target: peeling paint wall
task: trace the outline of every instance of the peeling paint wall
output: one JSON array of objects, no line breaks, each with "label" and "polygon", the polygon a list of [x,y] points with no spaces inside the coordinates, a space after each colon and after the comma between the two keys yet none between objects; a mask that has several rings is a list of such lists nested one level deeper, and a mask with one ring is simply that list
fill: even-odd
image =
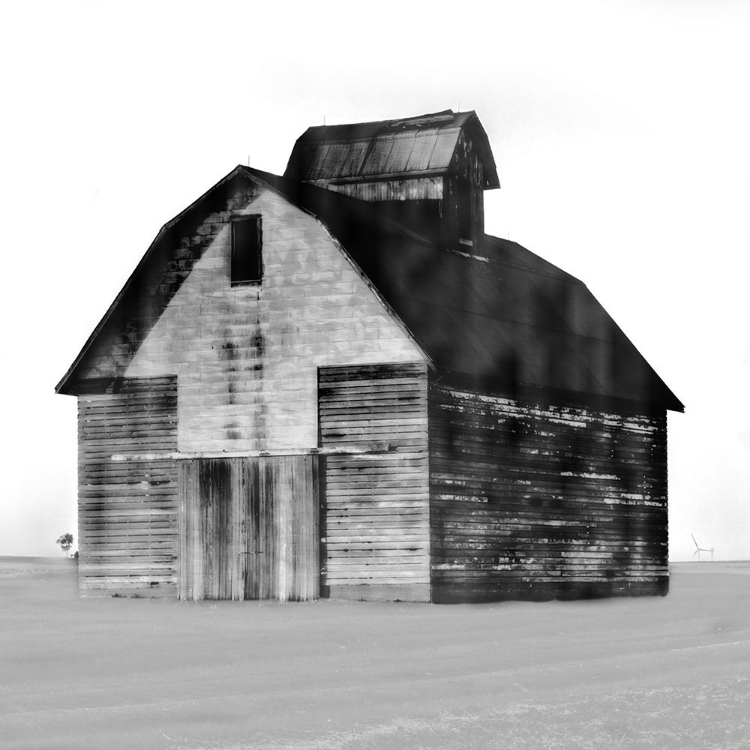
[{"label": "peeling paint wall", "polygon": [[668,573],[666,414],[651,415],[534,404],[433,384],[430,393],[430,477],[431,567],[433,600],[536,599],[667,593]]}]

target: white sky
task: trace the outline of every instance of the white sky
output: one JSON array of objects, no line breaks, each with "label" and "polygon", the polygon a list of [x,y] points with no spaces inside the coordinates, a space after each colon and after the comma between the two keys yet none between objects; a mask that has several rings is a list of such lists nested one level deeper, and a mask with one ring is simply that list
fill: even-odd
[{"label": "white sky", "polygon": [[3,260],[0,295],[2,335],[3,477],[0,499],[0,555],[58,554],[55,538],[76,528],[76,401],[52,391],[160,228],[240,162],[281,174],[295,140],[309,125],[403,117],[447,108],[477,111],[492,145],[503,189],[486,194],[486,231],[517,241],[585,282],[688,409],[670,416],[670,530],[672,559],[688,559],[694,550],[691,532],[720,559],[750,559],[750,331],[750,86],[750,3],[713,1],[471,2],[284,3],[194,2],[31,2],[7,4],[0,25],[0,147]]}]

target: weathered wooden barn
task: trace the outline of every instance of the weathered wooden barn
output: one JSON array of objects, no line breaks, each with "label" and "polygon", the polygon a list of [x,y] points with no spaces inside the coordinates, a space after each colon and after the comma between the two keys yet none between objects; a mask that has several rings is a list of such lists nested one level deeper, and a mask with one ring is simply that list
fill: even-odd
[{"label": "weathered wooden barn", "polygon": [[484,234],[483,191],[500,187],[489,141],[475,113],[447,111],[404,120],[311,128],[298,139],[283,178],[240,165],[163,228],[56,389],[78,397],[80,593],[164,595],[186,598],[309,600],[318,597],[449,602],[667,593],[667,411],[684,408],[582,282],[516,244]]}]

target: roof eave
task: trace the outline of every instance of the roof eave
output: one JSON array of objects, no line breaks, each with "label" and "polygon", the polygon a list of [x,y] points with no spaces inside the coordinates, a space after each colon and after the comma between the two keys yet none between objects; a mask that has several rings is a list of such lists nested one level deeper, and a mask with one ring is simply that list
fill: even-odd
[{"label": "roof eave", "polygon": [[161,241],[170,230],[199,205],[232,179],[239,175],[246,179],[250,179],[248,174],[240,164],[220,180],[182,211],[162,226],[153,241],[92,333],[88,338],[74,361],[63,377],[55,387],[55,392],[62,395],[76,395],[75,378],[76,372],[92,346],[111,318],[131,286],[147,264],[150,258]]}]

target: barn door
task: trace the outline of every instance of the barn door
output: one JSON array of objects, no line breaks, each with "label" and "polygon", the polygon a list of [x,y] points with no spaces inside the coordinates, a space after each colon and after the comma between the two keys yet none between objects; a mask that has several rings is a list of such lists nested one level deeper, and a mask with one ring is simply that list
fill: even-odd
[{"label": "barn door", "polygon": [[261,599],[304,600],[317,598],[319,586],[318,485],[317,456],[286,456],[222,459],[197,459],[180,463],[180,599]]}]

